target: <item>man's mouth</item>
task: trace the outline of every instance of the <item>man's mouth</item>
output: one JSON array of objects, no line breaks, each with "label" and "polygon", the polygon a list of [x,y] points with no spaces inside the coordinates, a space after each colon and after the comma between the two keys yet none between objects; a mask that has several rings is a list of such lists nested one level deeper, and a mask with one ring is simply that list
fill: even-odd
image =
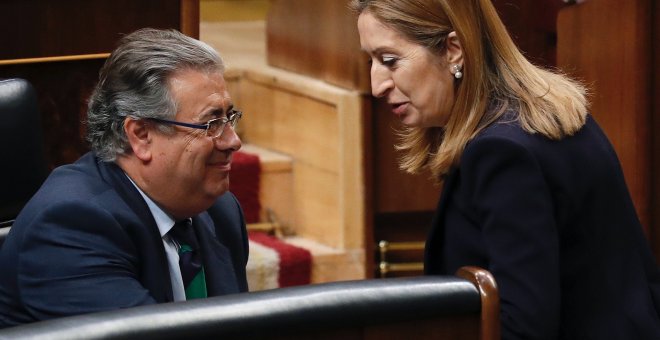
[{"label": "man's mouth", "polygon": [[230,171],[231,169],[231,160],[226,160],[228,161],[221,161],[213,162],[209,163],[209,166],[216,168],[220,170],[226,171]]}]

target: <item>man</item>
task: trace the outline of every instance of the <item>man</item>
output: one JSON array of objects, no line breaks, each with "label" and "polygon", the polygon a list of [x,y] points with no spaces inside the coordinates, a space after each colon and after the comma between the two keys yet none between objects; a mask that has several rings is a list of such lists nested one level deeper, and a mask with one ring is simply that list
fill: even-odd
[{"label": "man", "polygon": [[142,29],[124,37],[101,69],[100,80],[89,102],[87,132],[92,151],[73,164],[56,169],[19,215],[0,252],[0,328],[24,323],[69,315],[247,291],[245,268],[248,255],[248,241],[242,212],[236,199],[228,190],[232,153],[241,147],[241,142],[233,128],[242,114],[234,108],[223,77],[224,65],[217,52],[208,45],[172,30]]}]

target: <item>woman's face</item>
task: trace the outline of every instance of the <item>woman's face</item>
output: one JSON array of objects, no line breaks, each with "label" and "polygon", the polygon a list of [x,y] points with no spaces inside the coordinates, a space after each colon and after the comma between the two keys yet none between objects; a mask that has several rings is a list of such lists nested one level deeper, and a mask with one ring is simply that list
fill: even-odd
[{"label": "woman's face", "polygon": [[372,93],[375,97],[384,98],[394,114],[408,127],[441,127],[446,124],[455,100],[454,76],[450,69],[453,64],[462,64],[460,45],[453,31],[447,39],[448,43],[447,52],[435,53],[425,47],[407,40],[403,35],[382,23],[367,11],[359,15],[358,27],[362,49],[371,57],[371,83]]}]

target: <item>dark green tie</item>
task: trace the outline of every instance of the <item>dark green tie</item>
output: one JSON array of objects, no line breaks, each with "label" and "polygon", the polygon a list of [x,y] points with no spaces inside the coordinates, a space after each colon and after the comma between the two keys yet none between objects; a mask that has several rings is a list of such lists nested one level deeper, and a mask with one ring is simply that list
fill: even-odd
[{"label": "dark green tie", "polygon": [[207,297],[206,283],[201,253],[197,239],[190,219],[186,219],[176,223],[170,232],[171,237],[179,244],[179,263],[187,300]]}]

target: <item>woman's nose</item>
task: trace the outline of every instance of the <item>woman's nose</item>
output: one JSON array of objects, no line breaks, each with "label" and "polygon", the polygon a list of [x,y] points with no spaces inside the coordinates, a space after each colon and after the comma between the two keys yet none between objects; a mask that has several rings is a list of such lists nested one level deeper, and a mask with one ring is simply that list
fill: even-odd
[{"label": "woman's nose", "polygon": [[388,72],[381,67],[380,65],[374,64],[371,69],[371,83],[372,95],[375,97],[381,97],[385,95],[389,90],[393,88],[393,82]]}]

